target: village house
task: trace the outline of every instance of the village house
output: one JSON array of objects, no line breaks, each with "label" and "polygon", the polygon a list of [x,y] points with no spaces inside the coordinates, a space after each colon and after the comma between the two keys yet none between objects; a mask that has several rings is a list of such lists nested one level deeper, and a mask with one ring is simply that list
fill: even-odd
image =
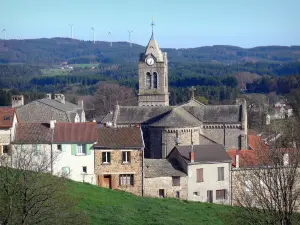
[{"label": "village house", "polygon": [[48,168],[54,175],[63,176],[73,180],[95,184],[94,169],[94,151],[92,145],[97,142],[97,123],[57,123],[52,119],[50,123],[19,123],[16,128],[16,134],[12,144],[12,166],[14,167],[18,160],[28,159],[32,156],[32,161],[37,163],[32,165],[32,170],[37,169],[33,166],[38,166],[42,164]]},{"label": "village house", "polygon": [[138,195],[143,195],[143,177],[144,143],[142,133],[140,127],[126,127],[122,128],[108,127],[98,128],[98,142],[94,145],[95,155],[95,174],[97,178],[97,182],[98,186],[126,191]]},{"label": "village house", "polygon": [[157,197],[162,197],[162,198],[166,197],[177,198],[187,200],[187,183],[188,177],[186,173],[184,173],[182,169],[178,163],[174,159],[171,163],[168,159],[144,159],[144,169],[145,173],[144,180],[144,196]]},{"label": "village house", "polygon": [[230,182],[231,159],[222,145],[215,144],[213,145],[201,145],[179,146],[174,147],[168,156],[169,161],[177,161],[183,170],[188,175],[187,188],[187,199],[193,201],[199,201],[204,202],[230,204],[230,199],[229,195],[231,190],[230,187]]},{"label": "village house", "polygon": [[12,96],[12,108],[15,108],[18,118],[19,122],[26,123],[48,123],[52,118],[58,122],[85,122],[86,118],[84,108],[84,104],[83,100],[78,100],[78,106],[65,100],[65,96],[62,94],[54,94],[54,99],[51,94],[47,94],[46,98],[36,100],[24,105],[24,95]]},{"label": "village house", "polygon": [[17,119],[15,111],[15,109],[11,108],[0,108],[0,156],[3,155],[9,154],[10,152],[10,146],[11,142],[14,138],[15,132],[15,128],[17,123]]}]

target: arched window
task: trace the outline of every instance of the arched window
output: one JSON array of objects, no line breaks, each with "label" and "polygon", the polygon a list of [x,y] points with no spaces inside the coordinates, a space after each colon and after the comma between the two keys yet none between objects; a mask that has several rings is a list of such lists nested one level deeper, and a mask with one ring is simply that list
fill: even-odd
[{"label": "arched window", "polygon": [[158,77],[157,72],[154,72],[153,75],[153,88],[156,88],[157,90],[158,86]]},{"label": "arched window", "polygon": [[151,76],[150,72],[147,72],[146,75],[146,89],[150,89],[151,87]]}]

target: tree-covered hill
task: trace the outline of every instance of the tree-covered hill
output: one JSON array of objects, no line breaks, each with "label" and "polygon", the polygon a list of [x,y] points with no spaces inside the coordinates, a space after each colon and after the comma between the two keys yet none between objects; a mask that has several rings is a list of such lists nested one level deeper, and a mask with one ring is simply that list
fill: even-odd
[{"label": "tree-covered hill", "polygon": [[[145,47],[134,43],[130,49],[129,42],[114,42],[110,48],[110,42],[98,41],[94,44],[90,41],[83,41],[67,38],[40,38],[42,39],[8,40],[0,40],[0,63],[22,63],[54,65],[68,60],[69,64],[76,63],[100,63],[123,64],[129,62],[137,62],[139,55],[144,51]],[[182,49],[168,48],[164,49],[168,54],[170,64],[177,63],[192,63],[211,62],[229,64],[240,62],[254,62],[258,61],[273,62],[287,62],[300,60],[300,46],[272,46],[258,47],[247,49],[234,46],[218,45],[206,46],[194,48],[186,48]]]}]

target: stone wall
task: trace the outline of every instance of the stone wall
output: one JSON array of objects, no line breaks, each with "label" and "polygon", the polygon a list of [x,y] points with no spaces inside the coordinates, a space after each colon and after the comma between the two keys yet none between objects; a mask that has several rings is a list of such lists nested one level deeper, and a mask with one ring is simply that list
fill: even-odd
[{"label": "stone wall", "polygon": [[[142,172],[143,154],[142,150],[129,149],[119,150],[103,150],[95,149],[95,173],[98,186],[104,186],[104,175],[111,175],[111,188],[125,191],[130,192],[137,195],[142,195]],[[120,186],[119,179],[119,174],[133,174],[134,178],[133,185]],[[122,164],[122,151],[131,151],[131,156],[130,163]],[[107,164],[102,164],[102,152],[111,152],[111,163]]]},{"label": "stone wall", "polygon": [[187,176],[185,177],[181,177],[180,180],[180,186],[173,186],[172,177],[163,177],[145,178],[144,181],[144,196],[155,197],[159,197],[159,189],[164,189],[164,191],[165,197],[174,198],[176,198],[176,192],[179,192],[179,198],[182,199],[186,200],[187,198]]}]

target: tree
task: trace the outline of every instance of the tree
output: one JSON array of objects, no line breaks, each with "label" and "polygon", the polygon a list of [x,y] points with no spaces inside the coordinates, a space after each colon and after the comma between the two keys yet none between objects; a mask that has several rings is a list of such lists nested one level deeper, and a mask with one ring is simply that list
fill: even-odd
[{"label": "tree", "polygon": [[[270,127],[265,130],[270,134],[275,135],[281,132],[289,135],[284,135],[285,138],[277,139],[268,145],[262,143],[257,145],[257,150],[248,152],[248,155],[241,155],[237,152],[239,156],[239,161],[241,165],[233,171],[232,175],[233,189],[233,195],[232,200],[234,204],[243,208],[245,213],[236,214],[235,216],[242,217],[247,224],[278,224],[282,225],[299,224],[300,218],[297,212],[300,206],[300,167],[300,158],[299,121],[287,122],[284,130],[279,130],[275,127]],[[293,147],[289,147],[291,144]]]},{"label": "tree", "polygon": [[68,181],[62,177],[56,177],[50,174],[52,162],[55,156],[51,159],[45,154],[39,152],[38,156],[36,151],[27,148],[26,151],[20,149],[13,152],[13,159],[3,155],[0,159],[0,224],[5,225],[14,224],[18,225],[37,224],[85,224],[85,217],[77,208],[78,201],[70,197],[68,193]]},{"label": "tree", "polygon": [[137,99],[133,89],[123,86],[121,86],[118,84],[111,83],[101,82],[97,90],[94,95],[94,103],[96,110],[96,114],[99,115],[103,115],[113,110],[116,103],[117,102],[121,105],[136,105],[137,103]]},{"label": "tree", "polygon": [[208,100],[203,96],[198,96],[197,95],[196,100],[206,105],[208,104]]}]

